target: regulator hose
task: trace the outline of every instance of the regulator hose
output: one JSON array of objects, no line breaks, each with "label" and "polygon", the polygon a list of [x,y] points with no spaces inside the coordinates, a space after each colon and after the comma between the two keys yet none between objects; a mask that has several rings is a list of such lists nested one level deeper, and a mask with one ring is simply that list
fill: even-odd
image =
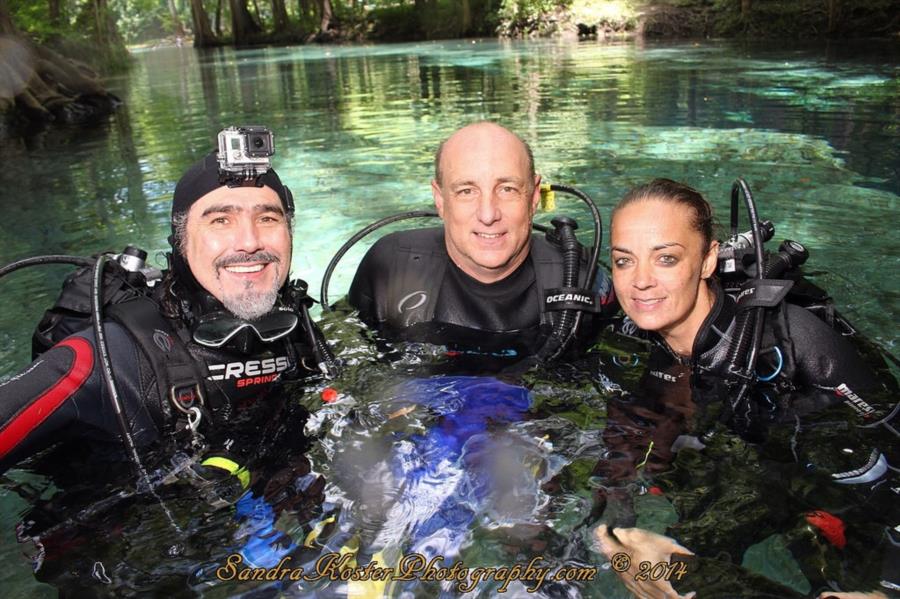
[{"label": "regulator hose", "polygon": [[309,341],[317,359],[319,366],[329,378],[334,378],[339,372],[339,368],[333,354],[320,333],[319,335],[311,319],[307,305],[304,303],[301,307],[301,311],[305,327]]},{"label": "regulator hose", "polygon": [[360,240],[374,231],[389,224],[403,220],[414,218],[429,217],[436,217],[440,216],[436,212],[428,211],[411,211],[403,213],[396,214],[381,219],[369,225],[355,234],[346,242],[342,245],[333,257],[326,268],[321,285],[320,292],[320,301],[323,312],[330,312],[332,311],[328,301],[328,288],[330,281],[332,275],[342,257]]},{"label": "regulator hose", "polygon": [[[764,308],[757,307],[739,312],[736,318],[735,332],[727,357],[729,373],[747,381],[755,369],[764,322]],[[762,280],[765,276],[763,241],[755,202],[749,187],[744,178],[738,178],[732,186],[731,197],[731,217],[732,235],[737,235],[737,216],[739,196],[743,194],[749,217],[757,267],[755,279]],[[743,356],[747,357],[742,367],[739,362]],[[740,401],[735,401],[733,405],[737,405]]]},{"label": "regulator hose", "polygon": [[589,261],[590,268],[588,274],[588,278],[585,285],[585,289],[593,289],[596,279],[596,265],[598,264],[601,248],[603,231],[602,226],[602,219],[598,209],[594,201],[585,193],[574,187],[565,185],[553,184],[549,187],[553,191],[560,191],[574,196],[582,200],[589,208],[594,225],[594,232],[592,250]]},{"label": "regulator hose", "polygon": [[8,264],[0,269],[0,278],[22,268],[35,265],[46,264],[68,264],[78,266],[90,266],[94,264],[93,259],[80,256],[64,255],[46,255],[22,259]]},{"label": "regulator hose", "polygon": [[149,478],[140,460],[136,446],[125,418],[124,411],[119,396],[112,369],[104,330],[102,324],[102,275],[107,258],[106,254],[99,254],[92,270],[91,298],[92,324],[96,340],[98,360],[101,366],[101,373],[109,393],[110,402],[118,423],[122,439],[139,477],[149,483]]},{"label": "regulator hose", "polygon": [[[577,223],[573,219],[563,216],[555,218],[551,221],[556,231],[562,252],[563,262],[563,276],[562,287],[571,288],[578,286],[578,277],[580,257],[580,246],[574,232],[577,227]],[[552,361],[564,351],[572,337],[580,321],[580,311],[569,309],[562,311],[553,329],[536,355],[538,362]],[[595,272],[594,268],[591,273]]]}]

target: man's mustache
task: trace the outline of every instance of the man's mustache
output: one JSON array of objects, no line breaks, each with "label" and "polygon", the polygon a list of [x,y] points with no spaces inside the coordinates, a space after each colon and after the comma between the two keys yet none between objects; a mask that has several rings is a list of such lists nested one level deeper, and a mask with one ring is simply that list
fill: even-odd
[{"label": "man's mustache", "polygon": [[261,263],[278,263],[282,262],[279,256],[273,253],[265,251],[253,253],[240,252],[217,259],[213,265],[217,268],[221,268],[237,264],[244,264],[252,262]]}]

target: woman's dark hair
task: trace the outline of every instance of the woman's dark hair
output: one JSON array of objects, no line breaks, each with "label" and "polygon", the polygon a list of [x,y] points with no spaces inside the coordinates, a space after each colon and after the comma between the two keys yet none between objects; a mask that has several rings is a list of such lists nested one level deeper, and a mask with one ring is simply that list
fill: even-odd
[{"label": "woman's dark hair", "polygon": [[653,199],[677,203],[687,206],[693,212],[692,225],[693,229],[700,233],[704,240],[704,248],[709,248],[714,236],[714,224],[711,206],[698,191],[684,184],[665,178],[657,178],[645,184],[633,188],[621,199],[612,212],[612,219],[618,210],[631,203]]}]

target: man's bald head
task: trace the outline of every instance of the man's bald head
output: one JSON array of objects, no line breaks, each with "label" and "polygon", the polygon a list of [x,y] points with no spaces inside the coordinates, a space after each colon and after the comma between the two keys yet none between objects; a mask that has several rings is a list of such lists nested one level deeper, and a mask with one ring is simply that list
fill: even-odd
[{"label": "man's bald head", "polygon": [[490,135],[502,138],[507,136],[515,139],[521,147],[527,161],[529,180],[535,180],[535,173],[533,153],[528,143],[516,134],[505,127],[489,121],[480,121],[463,127],[457,130],[447,138],[439,145],[434,157],[434,178],[438,185],[442,185],[443,171],[441,161],[445,150],[448,145],[459,143],[465,145],[472,136],[485,135]]}]

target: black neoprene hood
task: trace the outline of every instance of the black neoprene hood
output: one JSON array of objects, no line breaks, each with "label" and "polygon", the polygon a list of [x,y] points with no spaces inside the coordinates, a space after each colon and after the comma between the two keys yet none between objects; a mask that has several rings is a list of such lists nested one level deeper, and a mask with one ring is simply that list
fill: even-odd
[{"label": "black neoprene hood", "polygon": [[[217,152],[212,151],[190,167],[179,180],[174,191],[170,225],[172,233],[168,240],[172,247],[171,258],[171,267],[176,277],[182,285],[184,290],[192,295],[206,293],[193,275],[188,264],[176,246],[175,229],[175,218],[188,212],[193,204],[208,193],[226,185],[220,180]],[[257,186],[267,186],[274,190],[280,199],[286,214],[290,215],[293,211],[293,202],[288,188],[283,185],[278,175],[272,168],[256,179]]]},{"label": "black neoprene hood", "polygon": [[[217,158],[217,154],[214,150],[189,168],[177,183],[173,197],[172,214],[173,220],[176,215],[188,212],[190,208],[195,202],[208,193],[223,186],[219,174],[219,166]],[[278,175],[272,168],[256,179],[257,186],[268,186],[276,192],[286,213],[293,212],[288,189],[283,185]]]}]

